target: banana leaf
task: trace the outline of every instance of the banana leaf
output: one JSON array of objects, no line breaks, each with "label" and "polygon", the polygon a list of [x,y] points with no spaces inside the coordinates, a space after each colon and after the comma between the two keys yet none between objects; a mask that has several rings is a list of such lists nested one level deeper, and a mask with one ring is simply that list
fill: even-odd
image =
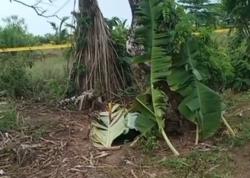
[{"label": "banana leaf", "polygon": [[196,70],[192,57],[193,51],[190,49],[194,41],[190,38],[184,46],[183,46],[181,55],[173,61],[172,73],[168,78],[168,82],[172,90],[178,92],[183,96],[183,100],[179,106],[179,111],[183,114],[185,118],[196,124],[198,126],[201,137],[207,138],[213,135],[219,128],[221,123],[223,107],[223,103],[219,94],[214,91],[208,87],[201,83],[202,78],[198,70]]}]

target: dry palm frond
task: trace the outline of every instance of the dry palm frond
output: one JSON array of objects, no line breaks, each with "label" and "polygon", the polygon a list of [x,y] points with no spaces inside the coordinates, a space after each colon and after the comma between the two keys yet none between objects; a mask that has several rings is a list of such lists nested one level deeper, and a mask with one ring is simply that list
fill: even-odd
[{"label": "dry palm frond", "polygon": [[[122,69],[119,65],[118,61],[118,57],[112,43],[111,38],[110,32],[103,16],[98,6],[97,0],[80,0],[79,5],[80,13],[77,18],[78,26],[76,33],[76,45],[74,57],[75,61],[71,73],[71,81],[73,82],[79,93],[90,90],[93,90],[100,95],[104,96],[106,99],[110,99],[113,93],[117,93],[117,91],[124,89],[126,86],[126,81]],[[79,71],[80,67],[83,71]]]}]

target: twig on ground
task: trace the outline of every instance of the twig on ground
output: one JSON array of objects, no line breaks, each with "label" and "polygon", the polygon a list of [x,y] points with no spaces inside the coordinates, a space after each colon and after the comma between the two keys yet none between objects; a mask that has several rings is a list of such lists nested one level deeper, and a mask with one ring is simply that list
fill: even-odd
[{"label": "twig on ground", "polygon": [[131,169],[131,173],[134,178],[138,178],[138,177],[135,173],[133,169]]}]

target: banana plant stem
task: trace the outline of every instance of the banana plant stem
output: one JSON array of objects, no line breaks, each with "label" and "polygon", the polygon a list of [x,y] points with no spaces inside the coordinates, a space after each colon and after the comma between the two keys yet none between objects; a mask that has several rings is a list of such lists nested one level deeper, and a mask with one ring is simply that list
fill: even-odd
[{"label": "banana plant stem", "polygon": [[170,149],[174,154],[175,156],[179,156],[180,154],[179,153],[172,144],[165,132],[164,129],[161,129],[161,134],[162,132],[163,137]]},{"label": "banana plant stem", "polygon": [[197,123],[196,126],[196,134],[195,145],[198,145],[199,141],[199,127]]},{"label": "banana plant stem", "polygon": [[235,133],[227,121],[222,114],[222,118],[223,122],[227,128],[230,134],[234,137],[237,135]]}]

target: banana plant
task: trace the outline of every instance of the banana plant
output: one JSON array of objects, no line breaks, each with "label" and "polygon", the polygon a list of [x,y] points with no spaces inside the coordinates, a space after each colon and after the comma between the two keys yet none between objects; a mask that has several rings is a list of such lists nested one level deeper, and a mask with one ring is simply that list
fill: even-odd
[{"label": "banana plant", "polygon": [[[139,26],[136,30],[136,36],[137,42],[143,46],[145,54],[135,58],[135,62],[143,63],[147,63],[151,66],[150,81],[150,102],[145,102],[145,96],[136,98],[137,103],[140,107],[141,111],[139,111],[142,115],[146,113],[147,117],[152,119],[156,122],[159,129],[169,147],[175,155],[180,155],[171,143],[164,130],[166,117],[166,108],[168,100],[166,93],[164,93],[162,84],[165,83],[169,86],[171,90],[178,93],[182,96],[182,100],[178,108],[180,112],[184,117],[197,125],[196,143],[198,143],[199,135],[203,138],[207,138],[213,135],[218,129],[220,126],[222,120],[231,132],[232,130],[226,121],[223,116],[224,105],[219,95],[201,82],[202,78],[199,72],[195,67],[195,63],[192,58],[191,53],[195,55],[195,49],[191,49],[192,42],[185,37],[182,47],[178,50],[174,51],[172,44],[174,37],[173,36],[175,29],[176,21],[178,21],[174,13],[176,11],[174,1],[168,0],[142,0],[139,4],[139,8],[137,12]],[[190,34],[186,36],[191,36],[191,32]]]},{"label": "banana plant", "polygon": [[219,94],[214,91],[208,87],[201,83],[202,79],[201,75],[198,70],[196,70],[195,62],[193,59],[193,55],[195,55],[196,50],[192,47],[195,42],[191,37],[183,46],[180,54],[173,61],[173,65],[171,69],[171,75],[168,76],[168,83],[173,91],[175,91],[182,95],[183,99],[178,108],[182,115],[187,119],[196,124],[197,128],[196,137],[196,144],[198,143],[199,135],[203,138],[207,138],[211,136],[218,130],[222,122],[222,120],[234,136],[234,133],[222,115],[225,108],[225,106]]},{"label": "banana plant", "polygon": [[173,146],[164,130],[165,126],[165,117],[167,102],[167,97],[165,93],[161,89],[161,82],[167,82],[167,78],[170,73],[170,69],[172,60],[170,56],[167,55],[166,47],[168,44],[168,39],[167,41],[168,33],[165,31],[159,30],[159,22],[162,18],[164,10],[164,4],[162,0],[144,0],[139,3],[139,8],[137,13],[140,18],[138,19],[138,23],[140,26],[136,31],[137,42],[143,45],[145,50],[144,55],[137,57],[134,61],[141,62],[146,62],[150,63],[151,67],[150,80],[150,87],[152,106],[151,108],[146,107],[146,104],[141,100],[137,97],[137,102],[147,110],[151,115],[157,124],[160,132],[171,150],[175,155],[179,155],[178,151]]}]

